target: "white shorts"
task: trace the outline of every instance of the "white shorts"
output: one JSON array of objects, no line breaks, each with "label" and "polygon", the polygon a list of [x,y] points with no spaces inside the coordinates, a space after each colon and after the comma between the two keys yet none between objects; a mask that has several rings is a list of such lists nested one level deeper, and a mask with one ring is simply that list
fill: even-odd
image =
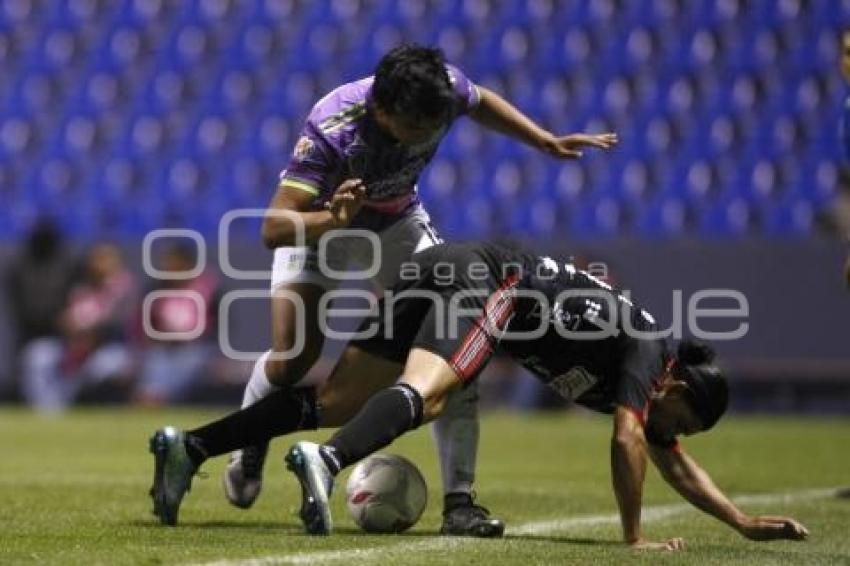
[{"label": "white shorts", "polygon": [[421,206],[417,206],[387,228],[378,232],[353,229],[346,231],[337,231],[320,250],[317,246],[285,247],[275,249],[272,271],[271,289],[275,290],[281,285],[295,283],[315,283],[328,290],[335,288],[348,279],[370,279],[384,289],[390,288],[398,277],[400,266],[415,253],[442,242],[430,222],[430,217]]}]

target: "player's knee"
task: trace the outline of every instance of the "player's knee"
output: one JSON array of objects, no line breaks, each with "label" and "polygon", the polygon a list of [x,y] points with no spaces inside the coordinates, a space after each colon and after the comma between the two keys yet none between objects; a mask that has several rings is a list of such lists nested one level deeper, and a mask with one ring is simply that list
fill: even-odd
[{"label": "player's knee", "polygon": [[430,394],[426,396],[423,396],[423,421],[428,422],[435,419],[441,415],[445,409],[447,404],[447,395],[441,393],[439,394]]},{"label": "player's knee", "polygon": [[345,391],[333,386],[331,382],[326,382],[320,388],[318,392],[318,403],[321,408],[320,415],[320,426],[325,427],[329,427],[342,426],[356,414],[363,404],[358,397],[346,393]]},{"label": "player's knee", "polygon": [[316,352],[311,349],[306,349],[293,357],[289,357],[286,353],[275,349],[266,361],[265,369],[267,378],[271,384],[279,387],[293,385],[302,379],[314,364],[318,358],[319,352]]}]

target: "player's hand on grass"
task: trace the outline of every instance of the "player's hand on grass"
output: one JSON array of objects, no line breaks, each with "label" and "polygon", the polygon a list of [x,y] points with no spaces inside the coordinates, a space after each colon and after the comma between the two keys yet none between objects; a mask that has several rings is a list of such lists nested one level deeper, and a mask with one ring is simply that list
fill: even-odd
[{"label": "player's hand on grass", "polygon": [[630,544],[632,549],[644,551],[644,550],[659,551],[680,551],[685,549],[685,542],[683,538],[678,537],[664,541],[658,542],[641,539]]},{"label": "player's hand on grass", "polygon": [[593,134],[587,134],[579,133],[559,137],[553,136],[544,142],[543,149],[546,153],[561,159],[579,159],[583,154],[582,150],[587,147],[608,150],[615,146],[619,141],[616,133]]},{"label": "player's hand on grass", "polygon": [[359,211],[362,206],[366,193],[366,187],[361,179],[348,179],[339,186],[325,206],[330,212],[337,227],[343,227],[348,226]]},{"label": "player's hand on grass", "polygon": [[758,516],[748,518],[740,528],[740,533],[751,540],[760,541],[777,540],[781,539],[796,540],[803,540],[807,538],[809,533],[805,526],[791,518],[779,516]]}]

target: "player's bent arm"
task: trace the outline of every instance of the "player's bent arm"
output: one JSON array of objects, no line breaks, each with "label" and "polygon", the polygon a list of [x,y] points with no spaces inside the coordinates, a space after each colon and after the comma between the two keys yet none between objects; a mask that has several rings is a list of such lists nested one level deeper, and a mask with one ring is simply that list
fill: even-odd
[{"label": "player's bent arm", "polygon": [[[333,228],[334,219],[328,210],[314,211],[309,211],[310,206],[315,198],[313,194],[281,184],[278,188],[270,203],[262,225],[262,236],[264,244],[270,249],[285,246],[303,245],[316,240],[326,231]],[[297,242],[298,236],[297,222],[302,223],[305,242]]]},{"label": "player's bent arm", "polygon": [[754,540],[788,539],[801,540],[808,536],[808,531],[804,526],[791,518],[775,516],[749,516],[738,509],[735,505],[713,482],[707,473],[689,456],[682,451],[666,449],[650,446],[650,456],[664,478],[675,490],[694,506],[715,517],[734,528],[745,537]]},{"label": "player's bent arm", "polygon": [[671,485],[682,497],[701,510],[712,515],[732,527],[738,529],[746,522],[747,517],[722,492],[713,482],[707,473],[689,456],[680,449],[668,449],[650,446],[650,455],[654,463],[667,483]]},{"label": "player's bent arm", "polygon": [[642,494],[646,468],[647,447],[641,424],[628,408],[617,406],[614,417],[614,428],[611,443],[611,464],[613,485],[620,513],[624,539],[628,544],[638,544],[643,540],[640,525]]},{"label": "player's bent arm", "polygon": [[324,210],[311,211],[310,208],[316,197],[315,193],[291,186],[284,181],[278,188],[269,206],[262,225],[262,237],[265,244],[269,249],[285,246],[306,245],[313,244],[327,231],[347,226],[360,207],[365,190],[360,180],[354,179],[343,182],[334,194],[328,208]]}]

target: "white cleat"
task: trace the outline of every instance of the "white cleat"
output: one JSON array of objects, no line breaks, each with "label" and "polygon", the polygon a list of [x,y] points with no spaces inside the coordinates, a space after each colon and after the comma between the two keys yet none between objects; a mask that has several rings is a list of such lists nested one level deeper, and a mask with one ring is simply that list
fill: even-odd
[{"label": "white cleat", "polygon": [[255,445],[232,453],[222,478],[223,489],[228,500],[232,505],[244,509],[250,508],[259,496],[262,486],[262,480],[263,466],[268,449],[268,444],[261,447]]},{"label": "white cleat", "polygon": [[285,458],[286,465],[297,477],[301,485],[302,491],[302,504],[300,512],[300,517],[308,533],[316,535],[329,535],[332,530],[332,520],[329,504],[329,498],[333,488],[334,477],[319,453],[319,445],[311,442],[298,442],[289,451]]}]

